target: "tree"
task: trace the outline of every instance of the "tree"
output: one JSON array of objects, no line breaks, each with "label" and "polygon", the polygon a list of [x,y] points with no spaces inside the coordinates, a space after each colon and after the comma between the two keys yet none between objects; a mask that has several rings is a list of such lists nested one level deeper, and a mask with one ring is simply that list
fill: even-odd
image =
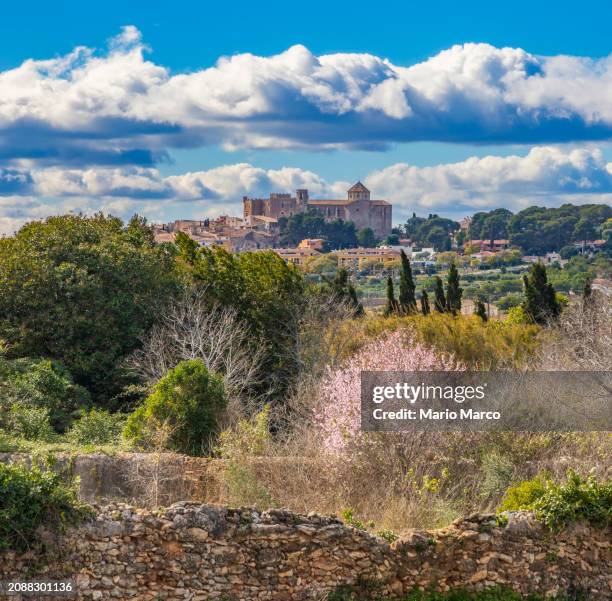
[{"label": "tree", "polygon": [[474,314],[481,318],[484,322],[488,321],[488,316],[487,312],[486,307],[483,301],[480,298],[475,301]]},{"label": "tree", "polygon": [[368,227],[360,229],[357,233],[357,242],[360,247],[369,248],[374,247],[377,241],[374,233],[372,229]]},{"label": "tree", "polygon": [[87,388],[97,404],[109,404],[127,382],[120,363],[140,344],[140,339],[153,323],[161,308],[175,293],[180,286],[174,256],[166,247],[148,244],[136,222],[126,229],[120,219],[99,214],[92,217],[68,215],[27,224],[14,235],[0,240],[0,337],[6,341],[10,357],[42,357],[61,362],[73,376],[75,382]]},{"label": "tree", "polygon": [[415,285],[412,274],[410,262],[403,249],[402,249],[400,254],[401,262],[400,280],[399,301],[399,305],[400,311],[404,314],[414,313],[416,310]]},{"label": "tree", "polygon": [[248,252],[233,254],[220,247],[199,249],[195,260],[192,265],[187,264],[188,275],[196,288],[204,291],[210,306],[216,305],[235,310],[236,319],[249,327],[249,346],[253,352],[263,348],[264,354],[261,365],[260,388],[276,398],[281,397],[298,373],[299,365],[296,354],[297,334],[301,308],[304,302],[305,285],[301,274],[295,266],[287,263],[273,251]]},{"label": "tree", "polygon": [[364,315],[364,309],[358,299],[356,290],[350,281],[348,271],[343,268],[337,269],[337,271],[333,280],[324,277],[325,282],[329,285],[331,291],[338,300],[338,301],[345,302],[354,310],[354,317],[359,317]]},{"label": "tree", "polygon": [[561,311],[561,307],[557,298],[556,292],[553,286],[548,282],[546,270],[545,266],[540,262],[532,264],[529,274],[524,276],[524,287],[525,299],[522,306],[526,314],[534,323],[542,325],[558,317]]},{"label": "tree", "polygon": [[421,310],[422,314],[426,316],[430,314],[430,307],[429,302],[428,295],[426,290],[423,290],[421,296]]},{"label": "tree", "polygon": [[393,280],[391,276],[388,276],[387,281],[387,301],[384,313],[385,316],[389,316],[397,313],[397,300],[395,299],[394,290]]},{"label": "tree", "polygon": [[201,360],[195,359],[181,362],[158,382],[143,404],[129,416],[124,431],[124,437],[134,445],[146,447],[154,437],[157,429],[168,428],[170,432],[168,446],[170,450],[193,455],[202,455],[208,453],[212,447],[219,429],[220,420],[227,404],[227,398],[221,376],[210,372]]},{"label": "tree", "polygon": [[459,285],[460,280],[458,270],[455,262],[451,262],[447,279],[446,300],[446,307],[448,311],[454,315],[461,311],[461,299],[463,290]]},{"label": "tree", "polygon": [[585,309],[593,307],[593,301],[592,278],[587,276],[583,290],[582,296],[583,306]]},{"label": "tree", "polygon": [[435,281],[435,296],[434,307],[436,311],[442,313],[446,312],[446,299],[443,286],[443,282],[439,276],[436,276]]}]

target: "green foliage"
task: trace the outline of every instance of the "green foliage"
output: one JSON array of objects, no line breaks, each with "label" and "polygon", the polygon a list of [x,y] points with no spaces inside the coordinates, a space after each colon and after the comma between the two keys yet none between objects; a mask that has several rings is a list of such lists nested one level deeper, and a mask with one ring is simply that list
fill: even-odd
[{"label": "green foliage", "polygon": [[399,306],[396,298],[395,297],[393,280],[391,276],[388,276],[387,280],[387,284],[386,293],[387,299],[385,308],[384,313],[385,316],[390,316],[398,313]]},{"label": "green foliage", "polygon": [[264,350],[265,354],[260,375],[262,380],[260,392],[268,394],[272,392],[278,399],[287,388],[299,369],[295,351],[301,306],[303,305],[305,285],[302,276],[295,266],[288,264],[275,253],[271,251],[232,254],[219,247],[198,249],[193,261],[182,253],[181,258],[187,265],[188,274],[197,286],[205,289],[210,302],[236,310],[238,318],[250,327],[253,349]]},{"label": "green foliage", "polygon": [[243,457],[263,456],[271,443],[270,424],[270,407],[267,403],[262,410],[256,414],[250,419],[240,419],[236,425],[221,432],[215,451],[221,458],[228,459],[237,459]]},{"label": "green foliage", "polygon": [[488,316],[485,304],[481,299],[477,299],[475,303],[474,310],[474,314],[479,317],[484,321],[488,321]]},{"label": "green foliage", "polygon": [[209,372],[201,360],[187,360],[180,363],[160,380],[144,403],[129,416],[123,432],[124,437],[131,443],[138,446],[151,446],[160,431],[167,430],[167,446],[171,450],[192,455],[203,455],[210,451],[218,430],[219,419],[226,407],[227,401],[222,378]]},{"label": "green foliage", "polygon": [[0,550],[9,549],[21,552],[41,544],[39,528],[43,527],[54,532],[63,532],[67,526],[76,524],[90,515],[90,509],[84,504],[78,502],[75,488],[63,483],[59,474],[49,471],[44,471],[36,467],[29,469],[24,466],[0,463]]},{"label": "green foliage", "polygon": [[539,262],[532,265],[528,276],[524,276],[525,301],[522,306],[526,314],[534,323],[543,325],[558,317],[561,311],[561,307],[554,288],[547,280],[546,267]]},{"label": "green foliage", "polygon": [[373,230],[368,227],[360,229],[357,233],[357,242],[358,246],[366,248],[370,248],[376,246],[377,240]]},{"label": "green foliage", "polygon": [[508,511],[515,511],[532,508],[534,503],[544,495],[546,488],[547,478],[541,475],[539,475],[529,480],[523,481],[514,486],[510,486],[506,491],[499,507],[499,512]]},{"label": "green foliage", "polygon": [[508,489],[499,508],[500,511],[511,511],[525,509],[534,510],[538,519],[552,530],[559,530],[574,522],[583,521],[597,527],[609,527],[612,522],[612,480],[598,482],[592,474],[585,479],[570,469],[566,482],[558,484],[540,475],[530,480],[522,482]]},{"label": "green foliage", "polygon": [[436,276],[435,281],[435,296],[434,307],[437,312],[442,313],[446,312],[446,297],[444,292],[442,280],[439,276]]},{"label": "green foliage", "polygon": [[25,224],[14,236],[0,239],[0,337],[7,342],[10,357],[43,357],[62,362],[74,377],[75,381],[89,390],[96,402],[107,403],[126,383],[118,363],[137,347],[140,338],[153,322],[158,308],[176,287],[173,257],[164,249],[149,244],[143,236],[135,235],[135,224],[125,229],[120,219],[98,215],[91,217],[68,215]]},{"label": "green foliage", "polygon": [[418,217],[414,214],[401,228],[404,235],[420,246],[433,247],[438,251],[448,251],[451,247],[450,238],[449,234],[459,229],[459,224],[453,220],[442,218],[437,215],[430,215],[426,218]]},{"label": "green foliage", "polygon": [[11,406],[18,404],[25,409],[35,409],[46,412],[49,420],[56,432],[64,432],[78,410],[90,404],[90,398],[88,392],[82,387],[75,384],[67,370],[58,363],[44,359],[30,359],[26,358],[10,360],[0,354],[0,423],[2,419],[2,413],[7,411]]},{"label": "green foliage", "polygon": [[421,311],[424,316],[429,315],[431,311],[430,308],[429,300],[428,295],[426,290],[423,290],[421,296]]},{"label": "green foliage", "polygon": [[346,269],[342,268],[337,270],[333,279],[323,277],[327,286],[336,299],[345,302],[352,308],[354,317],[361,317],[364,313],[364,309],[358,299],[357,293],[349,277],[349,273]]},{"label": "green foliage", "polygon": [[558,530],[576,521],[584,521],[596,527],[609,527],[612,522],[612,479],[599,483],[592,474],[586,478],[581,477],[573,471],[568,471],[567,482],[560,484],[547,481],[545,493],[533,502],[533,507],[537,517],[552,530]]},{"label": "green foliage", "polygon": [[15,403],[8,408],[4,413],[1,423],[4,430],[18,437],[33,441],[49,442],[54,439],[55,433],[51,424],[49,416],[49,411],[47,409]]},{"label": "green foliage", "polygon": [[408,314],[416,312],[415,284],[413,278],[409,259],[407,257],[403,249],[401,251],[401,267],[400,276],[399,299],[399,305],[400,311],[404,314]]},{"label": "green foliage", "polygon": [[308,238],[322,238],[326,240],[325,250],[357,247],[357,232],[353,222],[337,219],[333,221],[326,221],[323,215],[315,209],[310,209],[305,212],[295,214],[288,218],[280,218],[279,222],[281,238],[281,244],[285,246],[295,246],[302,240]]},{"label": "green foliage", "polygon": [[114,444],[120,441],[122,431],[125,425],[126,419],[124,415],[118,414],[112,414],[105,410],[94,408],[75,421],[67,434],[68,440],[75,444],[82,445],[101,445]]},{"label": "green foliage", "polygon": [[552,251],[558,251],[572,242],[578,242],[595,237],[597,231],[612,215],[612,207],[605,205],[587,205],[575,206],[568,203],[557,208],[530,207],[514,215],[508,222],[508,231],[511,244],[521,247],[525,253],[539,255]]},{"label": "green foliage", "polygon": [[446,299],[446,310],[454,315],[460,312],[462,304],[461,301],[463,291],[459,284],[460,278],[456,264],[453,262],[450,266],[447,278]]},{"label": "green foliage", "polygon": [[508,224],[513,215],[511,211],[502,208],[486,212],[478,212],[473,215],[469,228],[469,240],[483,240],[508,239]]}]

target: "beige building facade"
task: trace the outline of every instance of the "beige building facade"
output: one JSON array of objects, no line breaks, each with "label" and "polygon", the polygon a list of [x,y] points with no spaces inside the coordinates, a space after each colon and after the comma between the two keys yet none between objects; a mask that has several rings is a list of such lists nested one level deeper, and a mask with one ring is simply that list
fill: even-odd
[{"label": "beige building facade", "polygon": [[257,216],[279,219],[314,209],[323,215],[326,220],[331,221],[337,219],[354,222],[357,229],[370,227],[378,238],[387,237],[391,233],[392,225],[392,206],[388,201],[371,199],[371,193],[360,181],[347,190],[347,199],[310,199],[307,189],[297,189],[294,197],[287,193],[271,193],[268,198],[255,198],[243,197],[243,208],[245,220]]}]

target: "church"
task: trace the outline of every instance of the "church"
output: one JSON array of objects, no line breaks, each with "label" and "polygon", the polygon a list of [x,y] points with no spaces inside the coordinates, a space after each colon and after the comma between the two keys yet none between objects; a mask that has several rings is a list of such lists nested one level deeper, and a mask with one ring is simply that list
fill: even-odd
[{"label": "church", "polygon": [[347,190],[347,199],[310,199],[307,189],[297,189],[294,196],[288,193],[271,193],[269,198],[255,198],[243,197],[244,220],[250,221],[252,217],[264,217],[278,220],[282,217],[287,217],[309,210],[315,210],[322,214],[329,221],[337,219],[354,222],[357,229],[370,227],[378,238],[387,237],[391,233],[392,223],[392,206],[388,201],[371,199],[370,192],[360,181]]}]

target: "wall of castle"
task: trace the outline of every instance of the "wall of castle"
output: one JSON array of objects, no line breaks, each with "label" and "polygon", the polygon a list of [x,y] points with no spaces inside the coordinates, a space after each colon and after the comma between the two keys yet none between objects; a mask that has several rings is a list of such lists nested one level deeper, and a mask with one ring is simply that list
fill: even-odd
[{"label": "wall of castle", "polygon": [[56,548],[47,555],[0,553],[0,580],[31,579],[76,578],[78,599],[206,599],[223,598],[275,600],[282,601],[319,598],[341,585],[365,585],[382,595],[401,595],[416,587],[446,590],[454,588],[482,589],[502,584],[522,593],[554,594],[572,588],[587,592],[593,601],[608,599],[612,586],[611,533],[579,524],[557,534],[547,531],[527,512],[512,513],[506,526],[498,526],[494,515],[472,515],[443,529],[428,531],[409,531],[391,545],[379,538],[347,526],[334,517],[296,514],[285,510],[259,511],[253,508],[230,508],[181,502],[157,513],[115,503],[99,510],[96,520],[69,531],[56,541]]}]

